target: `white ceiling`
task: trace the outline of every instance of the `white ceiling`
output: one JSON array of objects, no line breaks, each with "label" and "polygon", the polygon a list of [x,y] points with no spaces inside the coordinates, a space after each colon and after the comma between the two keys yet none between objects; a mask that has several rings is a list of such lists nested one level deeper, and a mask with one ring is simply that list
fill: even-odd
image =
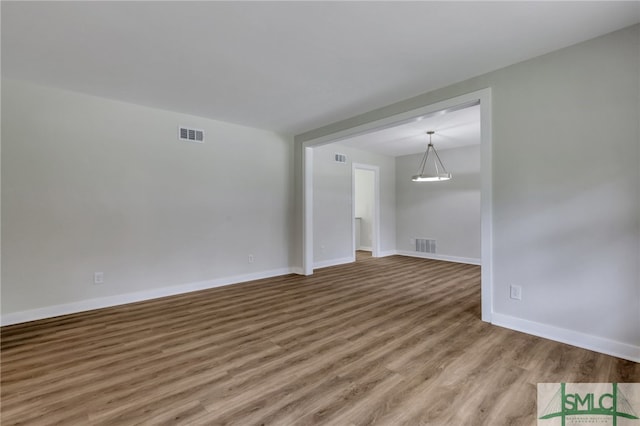
[{"label": "white ceiling", "polygon": [[149,106],[223,120],[276,131],[296,134],[410,97],[640,22],[640,1],[615,2],[255,2],[2,2],[2,74],[6,77],[25,80]]},{"label": "white ceiling", "polygon": [[438,113],[397,126],[354,137],[340,141],[338,144],[394,157],[425,152],[428,141],[427,131],[431,130],[436,131],[431,140],[438,151],[448,149],[480,144],[480,106],[476,105],[455,111]]}]

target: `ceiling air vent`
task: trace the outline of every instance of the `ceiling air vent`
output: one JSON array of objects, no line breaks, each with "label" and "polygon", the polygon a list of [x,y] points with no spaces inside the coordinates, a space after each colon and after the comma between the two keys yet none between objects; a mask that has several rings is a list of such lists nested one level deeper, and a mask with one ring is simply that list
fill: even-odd
[{"label": "ceiling air vent", "polygon": [[338,153],[335,153],[334,158],[335,162],[340,163],[346,164],[346,155]]},{"label": "ceiling air vent", "polygon": [[179,131],[178,136],[179,140],[200,143],[204,143],[204,132],[202,129],[186,128],[188,127],[179,126]]}]

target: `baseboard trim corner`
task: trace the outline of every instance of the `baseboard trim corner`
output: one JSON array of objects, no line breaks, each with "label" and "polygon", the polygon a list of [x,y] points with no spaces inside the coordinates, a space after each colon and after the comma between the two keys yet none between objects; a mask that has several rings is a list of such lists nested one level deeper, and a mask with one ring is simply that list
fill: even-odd
[{"label": "baseboard trim corner", "polygon": [[493,312],[491,319],[492,324],[502,327],[559,342],[589,350],[640,363],[640,346],[637,346],[575,331],[507,315]]},{"label": "baseboard trim corner", "polygon": [[301,267],[292,267],[290,268],[289,269],[289,273],[294,274],[301,275],[305,275],[304,273],[304,269]]},{"label": "baseboard trim corner", "polygon": [[314,269],[318,269],[327,267],[340,265],[343,264],[355,262],[355,256],[350,256],[352,257],[347,257],[316,262],[314,264]]}]

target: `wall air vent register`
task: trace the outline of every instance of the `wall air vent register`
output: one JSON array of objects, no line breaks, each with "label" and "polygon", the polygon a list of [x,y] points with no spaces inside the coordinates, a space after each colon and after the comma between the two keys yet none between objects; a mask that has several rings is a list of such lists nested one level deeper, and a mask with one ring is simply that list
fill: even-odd
[{"label": "wall air vent register", "polygon": [[204,130],[200,129],[189,128],[181,126],[179,126],[178,133],[178,139],[180,140],[198,143],[204,143]]},{"label": "wall air vent register", "polygon": [[346,155],[338,153],[335,153],[334,158],[335,162],[340,163],[346,164],[346,159],[347,161]]},{"label": "wall air vent register", "polygon": [[434,239],[417,239],[419,238],[415,239],[415,250],[416,252],[427,253],[436,253],[436,240]]}]

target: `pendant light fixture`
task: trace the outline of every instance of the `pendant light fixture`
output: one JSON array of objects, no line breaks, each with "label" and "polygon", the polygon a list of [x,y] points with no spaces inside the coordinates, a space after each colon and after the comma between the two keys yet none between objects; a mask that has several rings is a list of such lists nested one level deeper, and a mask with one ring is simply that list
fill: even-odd
[{"label": "pendant light fixture", "polygon": [[[432,131],[425,132],[429,135],[429,142],[425,153],[419,166],[417,175],[412,176],[412,181],[417,182],[431,182],[444,181],[452,178],[452,174],[447,172],[435,148],[432,143],[432,135],[436,132]],[[433,152],[432,160],[435,167],[435,173],[425,173],[425,169],[429,161],[430,153],[432,150]]]}]

